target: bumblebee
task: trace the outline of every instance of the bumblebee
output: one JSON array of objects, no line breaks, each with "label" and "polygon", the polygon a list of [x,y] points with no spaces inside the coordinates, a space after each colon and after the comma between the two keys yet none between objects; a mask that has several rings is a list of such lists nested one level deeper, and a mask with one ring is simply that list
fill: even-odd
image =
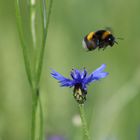
[{"label": "bumblebee", "polygon": [[108,30],[99,30],[95,32],[91,32],[85,36],[82,43],[84,48],[89,51],[95,50],[96,48],[101,49],[105,50],[104,49],[108,46],[112,46],[111,47],[115,44],[114,43],[118,44],[115,40],[115,38],[112,33]]}]

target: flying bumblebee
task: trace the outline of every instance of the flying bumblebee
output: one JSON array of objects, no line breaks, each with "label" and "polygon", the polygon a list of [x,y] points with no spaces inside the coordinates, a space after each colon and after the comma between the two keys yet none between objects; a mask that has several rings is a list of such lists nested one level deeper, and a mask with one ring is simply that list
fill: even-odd
[{"label": "flying bumblebee", "polygon": [[99,30],[95,32],[91,32],[85,36],[82,43],[84,48],[89,51],[95,50],[96,48],[101,49],[105,50],[104,49],[108,46],[111,46],[112,47],[115,43],[118,44],[115,40],[115,38],[112,33],[108,30]]}]

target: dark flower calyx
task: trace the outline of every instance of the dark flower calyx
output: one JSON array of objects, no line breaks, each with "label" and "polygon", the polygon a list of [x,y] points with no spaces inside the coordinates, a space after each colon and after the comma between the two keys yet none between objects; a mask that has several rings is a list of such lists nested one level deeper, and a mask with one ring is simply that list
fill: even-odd
[{"label": "dark flower calyx", "polygon": [[77,84],[77,86],[76,84],[73,91],[73,95],[76,101],[80,104],[84,104],[84,103],[86,100],[87,91],[83,89],[81,85]]}]

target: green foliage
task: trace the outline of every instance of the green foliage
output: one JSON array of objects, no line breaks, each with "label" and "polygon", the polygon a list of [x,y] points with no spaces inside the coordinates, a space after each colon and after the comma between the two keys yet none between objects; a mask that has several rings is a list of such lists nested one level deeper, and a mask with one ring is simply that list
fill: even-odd
[{"label": "green foliage", "polygon": [[[40,91],[39,84],[42,68],[45,47],[47,34],[51,11],[52,5],[52,0],[50,1],[48,13],[48,17],[47,18],[46,1],[44,0],[41,1],[29,0],[26,1],[16,0],[16,6],[15,4],[16,10],[17,22],[21,44],[23,50],[23,54],[24,58],[26,71],[28,79],[32,92],[32,109],[31,130],[31,140],[35,140],[37,139],[42,140],[43,138],[43,114],[40,96]],[[36,127],[36,121],[38,102],[39,102],[39,111],[40,126],[37,132]],[[37,138],[37,134],[39,130],[40,134],[39,132],[39,138]],[[41,39],[39,35],[37,34],[41,34],[42,33]],[[41,27],[38,25],[42,25]]]},{"label": "green foliage", "polygon": [[[111,136],[119,138],[116,140],[130,140],[137,139],[138,129],[139,131],[140,117],[139,108],[140,104],[139,87],[139,59],[140,45],[139,34],[140,32],[139,27],[140,19],[138,18],[140,10],[139,7],[140,2],[137,0],[129,1],[125,0],[111,1],[93,1],[89,0],[85,1],[78,0],[62,1],[55,0],[52,11],[51,19],[51,23],[49,28],[47,41],[44,58],[44,67],[42,70],[42,75],[40,80],[41,96],[44,108],[44,116],[45,120],[44,124],[45,128],[44,133],[48,135],[58,134],[67,137],[72,140],[81,140],[81,128],[72,123],[72,119],[78,111],[76,102],[74,100],[70,90],[60,88],[56,82],[50,76],[50,68],[54,68],[67,76],[73,67],[81,69],[85,66],[90,72],[95,68],[99,66],[103,63],[107,63],[107,70],[110,74],[106,79],[97,84],[90,87],[88,91],[87,101],[85,105],[85,109],[88,122],[90,125],[90,133],[93,139],[98,140],[107,138]],[[31,92],[25,70],[24,65],[22,50],[20,47],[19,36],[17,32],[17,27],[15,15],[15,7],[13,1],[9,0],[5,1],[0,0],[0,15],[1,19],[0,26],[1,31],[0,36],[0,94],[0,139],[5,140],[27,140],[29,136],[30,126],[31,98]],[[116,37],[123,37],[125,40],[118,40],[118,44],[111,48],[108,48],[104,51],[100,51],[86,52],[82,47],[81,41],[88,32],[104,28],[105,27],[111,27]],[[37,28],[37,32],[36,36],[37,40],[37,49],[33,48],[33,44],[29,20],[30,22],[30,15],[28,10],[22,10],[22,26],[25,25],[23,31],[24,41],[28,55],[29,62],[32,68],[31,71],[37,71],[38,63],[36,60],[41,57],[40,53],[42,45],[41,46],[43,25],[39,24],[43,17],[39,15],[36,23]],[[37,7],[38,11],[38,14],[42,15],[41,5]],[[23,1],[22,8],[25,9],[24,4],[28,1]],[[48,8],[48,4],[46,4],[46,9]]]}]

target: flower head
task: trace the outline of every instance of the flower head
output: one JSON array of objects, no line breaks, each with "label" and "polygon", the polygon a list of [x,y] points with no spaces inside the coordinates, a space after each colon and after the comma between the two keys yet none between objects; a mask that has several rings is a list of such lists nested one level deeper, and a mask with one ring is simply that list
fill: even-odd
[{"label": "flower head", "polygon": [[86,69],[85,69],[81,71],[77,69],[72,70],[70,74],[71,78],[71,79],[65,77],[60,74],[54,70],[52,70],[51,74],[55,79],[59,81],[60,85],[63,87],[74,87],[73,94],[78,103],[82,104],[84,103],[86,99],[87,89],[87,85],[89,85],[91,83],[101,79],[101,78],[105,78],[108,74],[108,73],[103,71],[107,65],[103,64],[102,65],[90,74],[87,73]]},{"label": "flower head", "polygon": [[64,140],[64,137],[56,135],[52,136],[51,136],[47,139],[50,140]]}]

